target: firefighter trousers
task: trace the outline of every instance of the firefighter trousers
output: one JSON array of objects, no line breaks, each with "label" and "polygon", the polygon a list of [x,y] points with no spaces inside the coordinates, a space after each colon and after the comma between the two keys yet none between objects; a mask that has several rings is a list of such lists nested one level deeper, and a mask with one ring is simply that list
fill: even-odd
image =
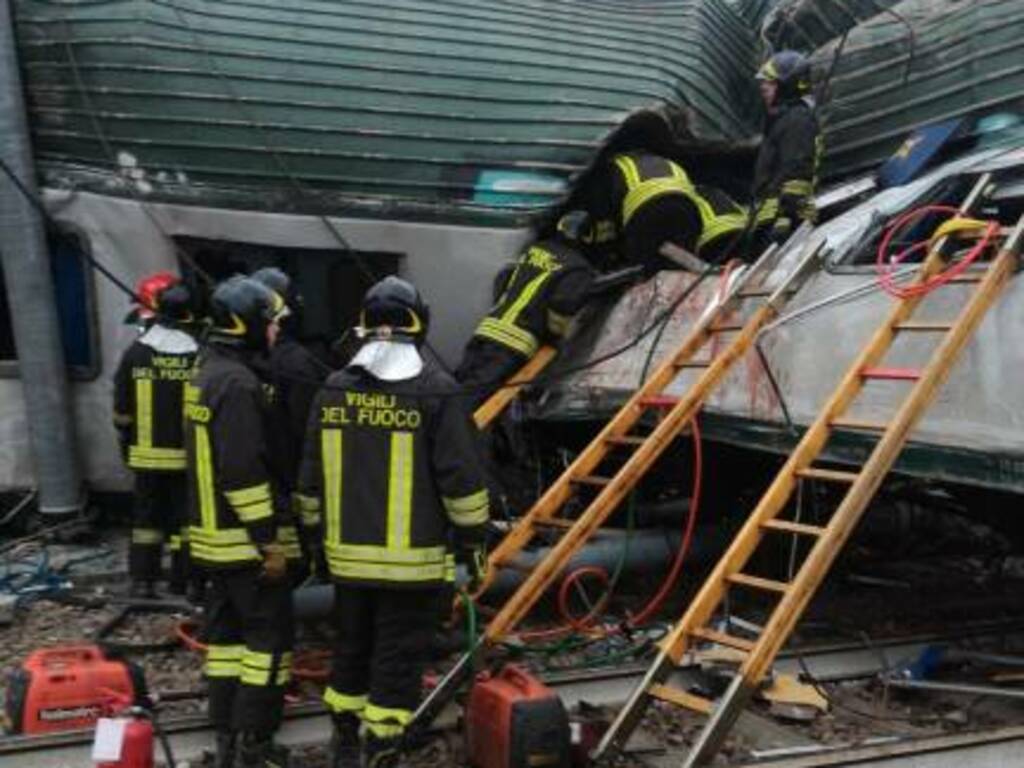
[{"label": "firefighter trousers", "polygon": [[217,731],[259,732],[270,736],[278,727],[281,720],[285,687],[290,680],[294,627],[291,590],[288,578],[270,582],[262,577],[260,566],[254,565],[234,570],[208,571],[209,580],[203,638],[207,645],[205,673],[209,683],[209,716],[212,724]]},{"label": "firefighter trousers", "polygon": [[325,691],[324,702],[333,714],[354,714],[361,718],[368,733],[379,739],[389,739],[401,736],[419,702],[423,670],[438,624],[438,604],[440,588],[404,589],[335,585],[335,646],[329,687]]},{"label": "firefighter trousers", "polygon": [[182,536],[186,526],[186,475],[184,471],[139,471],[135,473],[133,515],[129,561],[129,574],[132,580],[153,582],[161,579],[161,560],[165,542],[171,554],[171,584],[183,588],[187,577],[187,545]]},{"label": "firefighter trousers", "polygon": [[468,344],[455,376],[461,387],[471,391],[467,393],[467,401],[470,409],[474,410],[487,400],[497,389],[520,369],[528,360],[522,353],[491,340],[478,337],[473,337]]}]

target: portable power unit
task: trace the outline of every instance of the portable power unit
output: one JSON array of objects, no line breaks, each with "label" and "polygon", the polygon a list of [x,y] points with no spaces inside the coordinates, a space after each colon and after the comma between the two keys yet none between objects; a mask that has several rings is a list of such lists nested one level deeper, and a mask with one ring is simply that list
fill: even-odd
[{"label": "portable power unit", "polygon": [[468,761],[473,768],[570,768],[570,730],[566,711],[558,695],[520,667],[507,664],[498,675],[480,677],[471,690],[466,707],[465,722]]},{"label": "portable power unit", "polygon": [[27,734],[49,733],[93,726],[114,694],[139,702],[146,694],[144,676],[141,667],[124,660],[106,657],[100,647],[93,645],[78,645],[39,649],[31,653],[8,680],[5,710],[12,732]]}]

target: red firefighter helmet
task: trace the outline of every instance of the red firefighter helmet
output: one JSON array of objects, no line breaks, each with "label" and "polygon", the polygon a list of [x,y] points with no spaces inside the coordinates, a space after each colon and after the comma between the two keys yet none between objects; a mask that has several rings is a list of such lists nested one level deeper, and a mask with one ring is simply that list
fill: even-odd
[{"label": "red firefighter helmet", "polygon": [[155,318],[160,294],[168,288],[179,283],[181,279],[169,271],[162,271],[141,278],[136,285],[134,302],[136,306],[124,320],[129,323],[150,321]]}]

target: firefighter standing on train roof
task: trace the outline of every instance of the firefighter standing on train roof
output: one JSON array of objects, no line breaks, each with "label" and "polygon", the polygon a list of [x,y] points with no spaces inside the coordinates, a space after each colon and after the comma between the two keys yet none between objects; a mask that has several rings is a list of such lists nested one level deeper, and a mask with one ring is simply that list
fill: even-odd
[{"label": "firefighter standing on train roof", "polygon": [[297,535],[288,510],[277,507],[270,454],[275,449],[263,387],[252,368],[252,360],[274,344],[280,319],[287,311],[280,297],[253,279],[236,276],[218,286],[211,297],[211,326],[207,346],[201,351],[194,380],[186,394],[186,444],[188,452],[190,519],[189,533],[192,562],[210,578],[203,635],[208,647],[205,670],[209,685],[209,716],[217,738],[216,768],[234,766],[237,736],[241,733],[240,764],[243,768],[276,768],[287,763],[287,754],[272,738],[281,721],[285,683],[289,682],[293,633],[292,600],[287,576],[288,562],[300,559]]},{"label": "firefighter standing on train roof", "polygon": [[489,516],[489,502],[472,425],[455,382],[432,362],[424,360],[417,349],[427,333],[428,311],[412,284],[393,276],[373,285],[364,299],[358,332],[366,341],[346,368],[330,376],[315,401],[306,440],[301,487],[309,505],[322,504],[324,554],[335,586],[336,640],[330,683],[323,697],[336,726],[329,760],[332,768],[355,768],[360,765],[360,724],[364,730],[363,757],[368,768],[389,768],[399,765],[403,734],[419,701],[423,665],[438,619],[438,598],[446,576],[446,541],[454,528],[457,557],[467,563],[474,584],[483,579],[487,564],[482,535]]},{"label": "firefighter standing on train roof", "polygon": [[290,506],[303,534],[303,540],[309,550],[316,549],[313,532],[318,522],[316,515],[302,507],[296,491],[303,447],[303,440],[313,400],[328,369],[296,339],[295,334],[301,321],[302,299],[289,276],[277,267],[258,269],[251,277],[279,295],[288,307],[290,313],[281,320],[278,339],[265,355],[256,358],[257,373],[261,376],[270,399],[274,434],[279,437],[272,458],[276,466],[277,491],[282,495],[281,503]]},{"label": "firefighter standing on train roof", "polygon": [[593,220],[591,231],[582,238],[596,258],[607,266],[613,252],[632,263],[643,265],[648,276],[667,264],[660,251],[664,243],[670,243],[708,262],[719,261],[746,227],[747,215],[745,209],[720,190],[697,186],[677,162],[643,151],[633,151],[612,156],[588,185],[586,206]]},{"label": "firefighter standing on train roof", "polygon": [[470,390],[475,404],[479,404],[534,355],[542,343],[557,344],[563,339],[574,316],[584,306],[595,272],[575,246],[582,233],[589,230],[589,216],[583,211],[573,211],[559,219],[556,237],[536,242],[527,248],[499,279],[496,303],[477,327],[465,350],[455,376],[463,387]]},{"label": "firefighter standing on train roof", "polygon": [[134,474],[134,502],[129,562],[132,596],[150,598],[155,596],[155,582],[160,579],[162,550],[166,542],[171,553],[170,591],[183,594],[186,587],[187,556],[182,535],[186,514],[185,451],[183,439],[183,397],[198,347],[192,336],[186,330],[193,322],[192,298],[189,289],[175,275],[164,271],[142,279],[137,286],[137,307],[125,320],[140,323],[145,329],[124,353],[114,376],[114,422],[125,461]]},{"label": "firefighter standing on train roof", "polygon": [[816,216],[814,194],[822,147],[815,102],[811,90],[811,70],[809,62],[801,53],[790,50],[776,52],[767,60],[756,75],[767,114],[763,138],[755,166],[753,192],[758,226],[770,226],[772,240],[782,244],[802,222],[814,223]]}]

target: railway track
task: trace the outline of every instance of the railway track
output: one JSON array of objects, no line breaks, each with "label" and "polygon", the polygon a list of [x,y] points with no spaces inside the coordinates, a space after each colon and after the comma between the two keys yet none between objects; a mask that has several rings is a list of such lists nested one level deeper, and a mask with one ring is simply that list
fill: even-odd
[{"label": "railway track", "polygon": [[[821,681],[837,681],[871,677],[899,661],[914,658],[928,645],[970,638],[980,642],[1012,635],[1024,637],[1024,622],[978,624],[955,633],[919,635],[874,642],[869,648],[861,643],[830,644],[782,652],[775,666],[778,671],[798,675],[805,668]],[[91,768],[92,728],[54,734],[0,737],[0,764],[5,768]],[[568,672],[551,672],[543,676],[546,683],[557,690],[568,708],[583,701],[596,706],[616,706],[624,702],[647,667],[643,663]],[[921,738],[918,751],[906,742],[860,748],[866,760],[882,755],[946,754],[958,744],[974,750],[1024,748],[1024,727],[1003,729],[990,733],[948,737],[948,742]],[[331,725],[320,702],[305,702],[288,707],[279,739],[290,747],[306,747],[327,742]],[[170,741],[177,762],[194,761],[214,740],[204,715],[200,713],[161,718],[161,724]],[[806,755],[771,763],[772,768],[797,768],[843,764],[835,761],[841,750],[823,750],[822,754]],[[457,710],[452,706],[434,723],[437,731],[456,727]],[[686,686],[691,672],[684,668],[678,670],[672,684]],[[651,765],[671,765],[670,756],[651,760]],[[953,768],[962,768],[963,762],[948,764]],[[971,765],[1000,765],[980,762]]]}]

